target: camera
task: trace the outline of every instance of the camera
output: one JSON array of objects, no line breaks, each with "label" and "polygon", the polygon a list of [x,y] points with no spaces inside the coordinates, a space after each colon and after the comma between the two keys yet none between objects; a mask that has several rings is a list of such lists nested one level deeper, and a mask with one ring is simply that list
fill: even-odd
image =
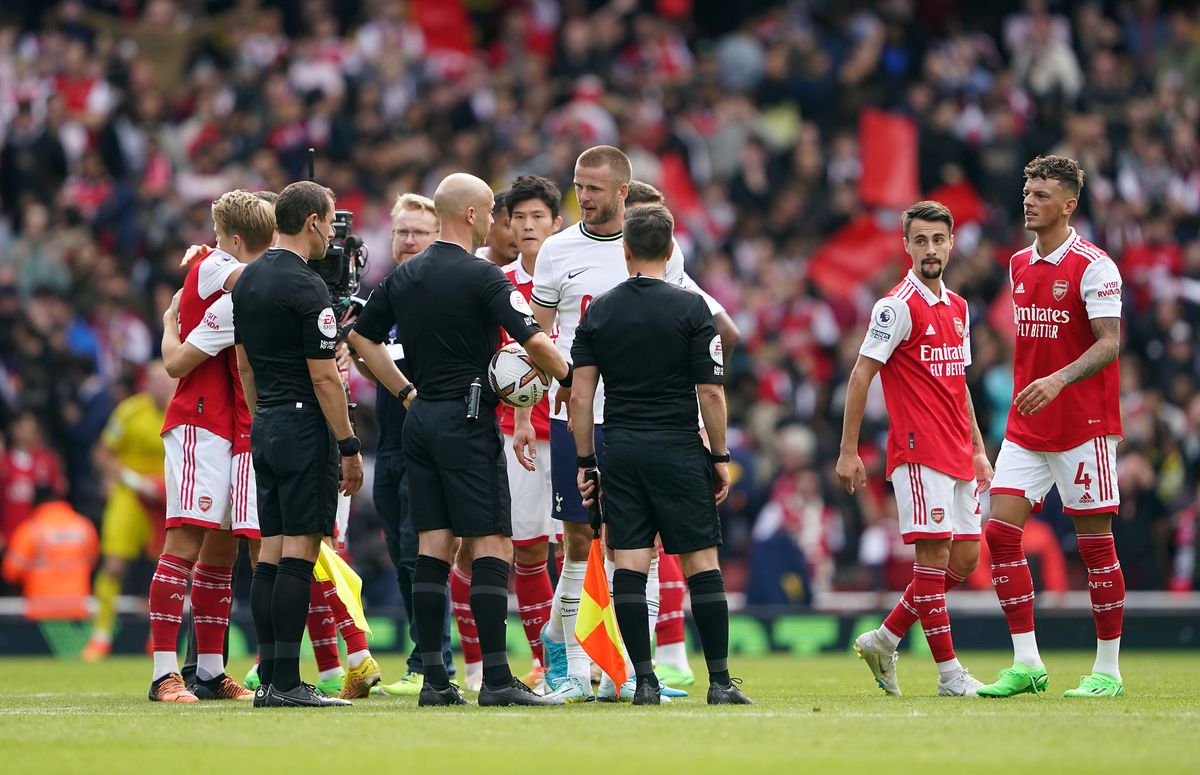
[{"label": "camera", "polygon": [[360,286],[360,277],[367,264],[368,253],[361,236],[352,232],[354,214],[348,210],[337,209],[334,213],[334,236],[329,242],[324,258],[310,264],[326,284],[336,309],[345,307],[353,303]]}]

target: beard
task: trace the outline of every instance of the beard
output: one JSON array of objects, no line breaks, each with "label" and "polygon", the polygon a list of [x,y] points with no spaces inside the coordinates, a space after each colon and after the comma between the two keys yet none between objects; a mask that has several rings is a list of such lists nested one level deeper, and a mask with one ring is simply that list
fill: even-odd
[{"label": "beard", "polygon": [[923,262],[920,266],[920,274],[926,279],[936,279],[940,278],[943,272],[943,264],[940,262],[934,265],[928,265]]},{"label": "beard", "polygon": [[617,204],[614,202],[603,206],[599,206],[594,210],[590,220],[585,218],[585,223],[589,225],[605,223],[615,218],[617,211]]}]

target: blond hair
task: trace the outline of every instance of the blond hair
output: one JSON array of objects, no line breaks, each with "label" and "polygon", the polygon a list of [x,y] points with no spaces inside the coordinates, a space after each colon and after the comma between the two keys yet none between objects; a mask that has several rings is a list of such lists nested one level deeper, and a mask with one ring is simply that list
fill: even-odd
[{"label": "blond hair", "polygon": [[276,225],[273,207],[258,196],[245,190],[238,189],[224,194],[213,203],[211,210],[213,220],[218,230],[229,236],[240,236],[249,251],[260,252],[269,247],[273,240]]},{"label": "blond hair", "polygon": [[413,193],[405,193],[398,196],[394,204],[390,214],[393,221],[402,211],[425,211],[433,215],[434,219],[440,224],[435,208],[434,202],[427,197]]},{"label": "blond hair", "polygon": [[632,165],[627,155],[616,147],[601,145],[586,149],[577,159],[577,166],[591,168],[606,166],[612,171],[618,187],[629,183],[632,177]]}]

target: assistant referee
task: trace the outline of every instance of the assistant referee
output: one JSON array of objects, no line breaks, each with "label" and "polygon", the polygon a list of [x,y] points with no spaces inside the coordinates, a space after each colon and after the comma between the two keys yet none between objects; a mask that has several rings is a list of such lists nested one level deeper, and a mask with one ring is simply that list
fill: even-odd
[{"label": "assistant referee", "polygon": [[363,463],[349,419],[345,394],[334,358],[338,329],[327,286],[306,261],[323,259],[333,233],[334,207],[332,192],[313,182],[296,182],[283,189],[274,208],[279,235],[275,246],[247,266],[232,293],[238,368],[252,417],[251,450],[258,490],[257,497],[262,544],[251,587],[251,609],[258,641],[261,685],[255,695],[255,707],[350,705],[347,701],[328,697],[300,679],[299,652],[307,617],[313,571],[323,537],[333,532],[340,472],[343,492],[352,496],[363,484]]},{"label": "assistant referee", "polygon": [[539,696],[512,675],[507,659],[505,623],[510,562],[512,558],[510,500],[505,454],[495,412],[498,400],[488,383],[488,364],[499,345],[500,326],[523,347],[537,365],[559,379],[569,379],[569,366],[538,326],[524,297],[495,265],[472,254],[485,240],[492,221],[493,194],[482,179],[456,172],[441,182],[433,198],[442,233],[431,246],[392,271],[370,298],[348,339],[371,371],[393,395],[410,398],[413,388],[395,366],[383,343],[394,325],[419,392],[407,416],[402,437],[408,466],[408,491],[413,525],[418,533],[419,552],[414,573],[412,596],[425,676],[418,703],[423,706],[467,704],[449,680],[440,645],[446,602],[446,587],[456,536],[465,540],[473,558],[470,600],[478,628],[485,675],[478,702],[482,706],[559,704]]},{"label": "assistant referee", "polygon": [[[674,220],[662,205],[643,205],[626,210],[623,229],[625,257],[630,278],[592,301],[582,318],[571,350],[574,372],[570,409],[577,452],[579,490],[586,506],[600,496],[607,527],[607,544],[614,552],[613,596],[618,625],[638,679],[633,704],[660,704],[660,687],[652,666],[646,595],[647,575],[659,533],[666,553],[679,555],[691,595],[693,616],[700,634],[709,674],[708,704],[750,704],[750,700],[732,683],[728,669],[728,605],[717,557],[721,534],[717,505],[727,496],[730,483],[726,445],[726,408],[722,384],[724,372],[720,338],[703,298],[664,281],[667,262],[672,252]],[[593,434],[593,399],[599,379],[605,383],[605,464],[598,494],[584,474],[597,466]],[[712,448],[721,452],[710,455],[700,438],[696,413],[697,397]]]}]

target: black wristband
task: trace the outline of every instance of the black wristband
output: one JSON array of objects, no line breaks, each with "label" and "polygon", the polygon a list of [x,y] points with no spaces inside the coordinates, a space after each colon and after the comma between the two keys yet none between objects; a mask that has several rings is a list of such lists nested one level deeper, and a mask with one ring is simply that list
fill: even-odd
[{"label": "black wristband", "polygon": [[568,371],[565,377],[558,380],[559,384],[563,387],[570,389],[572,387],[574,371],[574,367],[573,364],[568,364]]},{"label": "black wristband", "polygon": [[597,465],[597,459],[595,454],[584,456],[577,456],[576,460],[577,462],[577,467],[582,468],[595,468]]},{"label": "black wristband", "polygon": [[731,461],[731,456],[728,451],[722,455],[713,455],[710,451],[709,456],[710,462],[714,464],[719,463],[727,463]]},{"label": "black wristband", "polygon": [[341,457],[351,457],[359,453],[361,449],[361,441],[357,436],[352,435],[344,439],[336,441]]},{"label": "black wristband", "polygon": [[397,393],[397,398],[403,401],[407,399],[409,395],[413,393],[416,389],[415,384],[409,383]]}]

